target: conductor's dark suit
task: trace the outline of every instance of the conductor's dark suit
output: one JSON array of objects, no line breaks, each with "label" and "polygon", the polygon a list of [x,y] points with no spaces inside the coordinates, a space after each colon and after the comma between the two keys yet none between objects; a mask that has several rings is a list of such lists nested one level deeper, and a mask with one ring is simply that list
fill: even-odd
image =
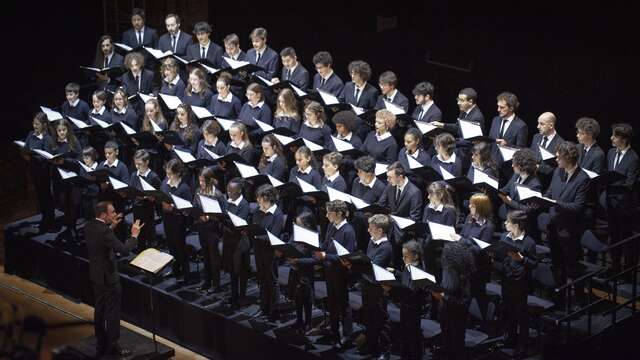
[{"label": "conductor's dark suit", "polygon": [[97,347],[99,352],[112,350],[116,346],[119,339],[121,291],[117,266],[116,253],[125,254],[132,250],[137,244],[137,239],[133,237],[128,238],[125,245],[118,239],[109,225],[97,219],[93,219],[86,224],[84,229],[89,255],[90,279],[94,288],[95,301],[94,310],[95,335],[97,339]]}]

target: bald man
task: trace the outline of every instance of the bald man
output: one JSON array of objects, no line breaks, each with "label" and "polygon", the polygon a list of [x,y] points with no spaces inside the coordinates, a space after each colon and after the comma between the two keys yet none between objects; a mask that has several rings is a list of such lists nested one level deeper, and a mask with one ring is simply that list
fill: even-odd
[{"label": "bald man", "polygon": [[543,149],[552,154],[555,155],[557,145],[564,141],[556,131],[556,116],[551,112],[543,112],[538,118],[538,123],[537,127],[538,131],[534,136],[530,147],[538,156],[538,158],[541,162],[538,171],[539,177],[544,188],[546,188],[550,182],[552,173],[556,166],[555,162],[542,162],[541,149]]}]

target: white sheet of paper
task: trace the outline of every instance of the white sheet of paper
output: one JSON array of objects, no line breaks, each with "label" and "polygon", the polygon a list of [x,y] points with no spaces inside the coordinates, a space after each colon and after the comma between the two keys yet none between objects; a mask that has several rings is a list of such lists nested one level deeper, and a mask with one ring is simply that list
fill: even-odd
[{"label": "white sheet of paper", "polygon": [[195,106],[191,106],[191,108],[193,112],[198,119],[201,119],[209,117],[213,117],[213,115],[209,110],[204,107]]},{"label": "white sheet of paper", "polygon": [[463,120],[459,120],[460,130],[462,135],[464,139],[467,139],[472,138],[478,136],[483,136],[483,134],[481,126],[477,123],[469,121]]},{"label": "white sheet of paper", "polygon": [[327,190],[328,196],[330,201],[339,200],[343,201],[347,203],[351,203],[351,198],[349,194],[339,191],[331,187],[327,186]]},{"label": "white sheet of paper", "polygon": [[74,124],[74,125],[80,129],[83,129],[89,126],[83,121],[70,117],[67,118]]},{"label": "white sheet of paper", "polygon": [[433,283],[436,283],[436,279],[435,276],[419,268],[409,264],[408,268],[410,272],[411,278],[411,279],[415,281],[420,280],[425,280],[425,279]]},{"label": "white sheet of paper", "polygon": [[447,180],[455,178],[456,177],[441,166],[439,166],[440,171],[441,175],[445,181],[446,180]]},{"label": "white sheet of paper", "polygon": [[227,214],[235,227],[246,226],[247,224],[246,220],[230,212],[227,212]]},{"label": "white sheet of paper", "polygon": [[380,163],[376,163],[375,170],[375,175],[378,176],[383,174],[387,172],[388,165]]},{"label": "white sheet of paper", "polygon": [[161,127],[154,121],[150,119],[150,122],[152,126],[154,132],[159,132],[163,131]]},{"label": "white sheet of paper", "polygon": [[229,131],[230,127],[237,121],[233,120],[216,117],[216,119],[220,125],[225,131]]},{"label": "white sheet of paper", "polygon": [[383,281],[392,281],[396,280],[395,276],[389,271],[380,266],[375,264],[376,263],[371,263],[373,270],[374,276],[376,281],[380,282]]},{"label": "white sheet of paper", "polygon": [[295,141],[295,139],[291,137],[286,136],[274,133],[273,135],[285,146],[294,141]]},{"label": "white sheet of paper", "polygon": [[160,97],[170,110],[176,110],[179,105],[183,103],[182,102],[177,96],[174,96],[166,94],[159,94]]},{"label": "white sheet of paper", "polygon": [[582,168],[582,169],[590,178],[591,179],[595,178],[596,177],[600,175],[595,172]]},{"label": "white sheet of paper", "polygon": [[524,186],[519,186],[521,185],[516,184],[516,189],[518,193],[520,200],[524,200],[533,197],[542,197],[542,196],[541,192],[536,191]]},{"label": "white sheet of paper", "polygon": [[262,131],[267,132],[274,130],[274,127],[264,122],[254,118],[255,119],[253,119],[256,123],[261,129]]},{"label": "white sheet of paper", "polygon": [[171,196],[177,209],[179,210],[192,208],[193,206],[191,202],[187,200],[172,194],[171,195]]},{"label": "white sheet of paper", "polygon": [[319,90],[317,90],[321,98],[325,105],[329,106],[330,105],[336,105],[340,103],[336,96],[327,92],[317,89]]},{"label": "white sheet of paper", "polygon": [[139,178],[141,185],[143,191],[156,191],[156,189],[154,187],[141,177],[139,177]]},{"label": "white sheet of paper", "polygon": [[316,187],[309,183],[303,180],[299,177],[295,177],[298,181],[298,183],[303,193],[307,193],[320,191],[316,188]]},{"label": "white sheet of paper", "polygon": [[15,144],[23,148],[27,145],[26,144],[24,141],[16,140],[15,139],[14,144]]},{"label": "white sheet of paper", "polygon": [[174,54],[173,53],[171,50],[163,51],[149,47],[143,46],[143,48],[147,51],[153,56],[157,59],[170,55]]},{"label": "white sheet of paper", "polygon": [[472,238],[481,249],[484,249],[490,246],[492,244],[483,241],[476,238]]},{"label": "white sheet of paper", "polygon": [[541,146],[539,146],[539,150],[541,155],[542,160],[544,161],[555,158],[555,155],[551,153],[545,149]]},{"label": "white sheet of paper", "polygon": [[316,248],[320,248],[319,239],[319,235],[318,233],[300,226],[294,223],[293,226],[293,238],[295,242],[299,242],[308,244]]},{"label": "white sheet of paper", "polygon": [[421,121],[414,121],[419,130],[421,131],[423,135],[428,133],[432,131],[437,128],[437,127],[429,123]]},{"label": "white sheet of paper", "polygon": [[324,149],[323,147],[315,143],[303,138],[303,141],[305,145],[306,146],[313,152],[320,151]]},{"label": "white sheet of paper", "polygon": [[62,119],[63,119],[63,117],[60,113],[49,108],[48,107],[40,106],[41,109],[45,114],[50,122],[55,121]]},{"label": "white sheet of paper", "polygon": [[224,60],[229,64],[232,69],[236,69],[246,65],[250,63],[247,61],[240,61],[232,59],[233,58],[224,57]]},{"label": "white sheet of paper", "polygon": [[202,146],[202,148],[211,158],[216,159],[222,157],[209,150],[206,147]]},{"label": "white sheet of paper", "polygon": [[[144,103],[148,102],[151,99],[156,99],[156,97],[149,95],[141,93],[138,93],[138,95]],[[159,131],[161,130],[156,130]]]},{"label": "white sheet of paper", "polygon": [[333,240],[333,243],[336,249],[336,252],[338,256],[344,256],[349,254],[351,253],[338,242],[335,240]]},{"label": "white sheet of paper", "polygon": [[54,158],[54,155],[53,155],[46,151],[38,149],[33,149],[31,150],[39,154],[44,157],[44,158],[49,160],[50,159]]},{"label": "white sheet of paper", "polygon": [[384,100],[385,109],[390,111],[395,115],[402,115],[406,113],[404,109],[401,107],[391,102]]},{"label": "white sheet of paper", "polygon": [[183,163],[189,163],[195,161],[196,159],[190,152],[182,150],[180,150],[174,147],[173,150]]},{"label": "white sheet of paper", "polygon": [[356,106],[352,104],[350,104],[353,110],[357,116],[359,116],[365,113],[365,109],[361,107]]},{"label": "white sheet of paper", "polygon": [[240,163],[234,161],[234,164],[237,168],[242,178],[249,178],[254,176],[258,176],[259,174],[258,170],[254,167]]},{"label": "white sheet of paper", "polygon": [[96,118],[92,116],[91,115],[91,119],[102,128],[108,128],[111,124],[108,123],[102,120]]},{"label": "white sheet of paper", "polygon": [[121,122],[119,123],[124,130],[127,135],[131,135],[136,134],[136,131],[134,130],[125,123],[123,122]]},{"label": "white sheet of paper", "polygon": [[137,267],[145,270],[152,273],[156,273],[173,260],[173,256],[167,253],[165,253],[153,248],[148,248],[142,252],[131,261],[130,264]]},{"label": "white sheet of paper", "polygon": [[275,246],[284,245],[286,244],[279,238],[267,230],[266,231],[267,235],[270,242],[271,246]]},{"label": "white sheet of paper", "polygon": [[415,169],[424,167],[425,165],[422,164],[416,160],[413,156],[407,155],[407,159],[409,164],[410,169]]},{"label": "white sheet of paper", "polygon": [[113,177],[109,176],[109,181],[111,184],[114,190],[119,190],[128,187],[128,184],[125,183]]},{"label": "white sheet of paper", "polygon": [[508,161],[512,159],[514,155],[519,149],[515,148],[498,145],[498,148],[504,161]]},{"label": "white sheet of paper", "polygon": [[348,151],[349,150],[354,149],[353,145],[347,141],[341,140],[334,136],[331,136],[334,146],[338,152]]},{"label": "white sheet of paper", "polygon": [[307,95],[307,92],[303,91],[303,90],[296,86],[292,83],[290,83],[291,88],[292,88],[297,95],[297,96],[302,97]]},{"label": "white sheet of paper", "polygon": [[204,68],[209,74],[214,74],[220,71],[220,69],[217,69],[202,63],[200,63],[200,66]]},{"label": "white sheet of paper", "polygon": [[370,204],[359,198],[350,195],[351,201],[352,204],[359,210],[365,208],[370,205]]},{"label": "white sheet of paper", "polygon": [[283,182],[277,179],[272,176],[267,174],[267,177],[270,182],[274,187],[278,187],[284,184]]},{"label": "white sheet of paper", "polygon": [[130,51],[134,49],[127,45],[122,43],[117,43],[117,41],[114,45],[121,48],[122,49],[126,51]]},{"label": "white sheet of paper", "polygon": [[473,183],[476,184],[481,183],[485,183],[489,185],[495,189],[499,189],[499,182],[485,173],[476,169],[474,169],[474,176]]},{"label": "white sheet of paper", "polygon": [[80,66],[80,68],[96,72],[99,72],[103,69],[96,68],[94,67]]},{"label": "white sheet of paper", "polygon": [[63,180],[71,178],[78,176],[78,174],[72,171],[68,171],[59,167],[57,168],[60,175]]},{"label": "white sheet of paper", "polygon": [[404,229],[416,223],[412,220],[408,218],[396,216],[394,215],[390,215],[393,221],[397,224],[400,229]]},{"label": "white sheet of paper", "polygon": [[198,193],[199,198],[202,208],[203,212],[208,213],[221,214],[222,212],[219,202],[215,199],[199,194]]},{"label": "white sheet of paper", "polygon": [[261,76],[257,75],[254,75],[262,81],[269,87],[273,86],[275,84],[269,80]]},{"label": "white sheet of paper", "polygon": [[191,62],[177,55],[173,54],[173,57],[184,64],[185,64],[185,65],[190,63]]},{"label": "white sheet of paper", "polygon": [[427,222],[433,239],[449,241],[457,241],[452,238],[456,233],[454,227],[436,223],[434,222]]}]

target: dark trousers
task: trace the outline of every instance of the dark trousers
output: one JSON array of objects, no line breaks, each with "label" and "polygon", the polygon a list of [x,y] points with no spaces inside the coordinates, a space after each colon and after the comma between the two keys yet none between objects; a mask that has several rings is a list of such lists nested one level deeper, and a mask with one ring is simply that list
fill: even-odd
[{"label": "dark trousers", "polygon": [[[582,257],[582,249],[579,240],[579,235],[583,232],[576,230],[570,233],[565,230],[560,234],[552,220],[548,227],[547,232],[550,246],[552,262],[552,269],[555,281],[559,286],[567,283],[567,278],[576,279],[579,275],[579,262]],[[584,285],[578,284],[575,288],[576,300],[582,302],[585,300]],[[564,306],[565,302],[564,294],[560,294],[557,300],[559,306]]]},{"label": "dark trousers", "polygon": [[37,162],[35,163],[31,163],[30,169],[31,179],[34,185],[36,191],[39,209],[42,215],[41,224],[46,227],[54,224],[54,204],[53,197],[51,193],[51,178],[48,165]]},{"label": "dark trousers", "polygon": [[153,203],[149,201],[144,200],[140,201],[135,201],[132,208],[134,220],[139,219],[141,223],[145,224],[140,232],[139,239],[139,248],[143,249],[156,246],[157,241],[156,237],[155,222],[155,208]]},{"label": "dark trousers", "polygon": [[289,293],[289,298],[293,299],[296,310],[296,322],[298,326],[310,326],[311,321],[313,298],[313,272],[309,273],[292,267],[289,274],[289,286],[290,288]]},{"label": "dark trousers", "polygon": [[332,265],[325,267],[325,274],[327,290],[327,302],[330,319],[331,334],[334,338],[339,339],[339,323],[342,322],[343,330],[343,336],[350,336],[353,330],[352,310],[348,301],[348,280],[346,272],[342,270],[336,265]]},{"label": "dark trousers", "polygon": [[504,303],[504,319],[508,338],[517,339],[517,344],[519,348],[526,348],[528,342],[529,332],[529,320],[527,304],[527,289],[525,279],[518,280],[508,279],[503,279],[502,286],[502,295]]},{"label": "dark trousers", "polygon": [[468,315],[468,305],[464,302],[456,302],[444,299],[442,310],[440,316],[440,321],[442,333],[443,344],[446,359],[461,359],[465,358],[466,351],[465,346],[465,339],[466,323]]},{"label": "dark trousers", "polygon": [[203,254],[204,266],[204,274],[203,279],[205,283],[215,287],[220,286],[220,282],[221,258],[219,248],[219,228],[213,224],[207,223],[209,224],[200,224],[198,227],[198,235]]},{"label": "dark trousers", "polygon": [[387,302],[382,289],[379,284],[375,284],[368,281],[363,281],[362,286],[362,299],[363,303],[362,307],[363,311],[365,327],[366,343],[366,348],[375,355],[389,351],[390,346],[389,327],[387,308]]},{"label": "dark trousers", "polygon": [[241,236],[230,231],[225,226],[223,241],[223,266],[225,270],[230,273],[231,289],[231,301],[234,302],[241,298],[245,298],[248,278],[250,270],[250,258],[249,254],[250,248],[250,244],[249,239],[245,236]]},{"label": "dark trousers", "polygon": [[[615,201],[611,198],[607,198],[607,214],[609,238],[609,245],[613,245],[631,236],[634,222],[633,215],[633,201]],[[614,274],[634,266],[637,262],[637,247],[633,246],[636,242],[632,242],[617,247],[611,250],[612,263]],[[624,256],[624,266],[622,262]]]},{"label": "dark trousers", "polygon": [[185,279],[190,277],[189,261],[186,252],[186,228],[187,226],[185,217],[175,213],[163,213],[164,220],[165,234],[170,252],[175,256],[176,260],[173,268],[176,275],[183,275]]},{"label": "dark trousers", "polygon": [[277,285],[276,281],[277,277],[277,263],[276,263],[273,249],[262,239],[256,241],[254,251],[255,249],[255,257],[257,272],[257,276],[260,287],[260,304],[263,314],[270,318],[274,317],[274,307],[277,297]]},{"label": "dark trousers", "polygon": [[423,358],[423,351],[421,323],[422,307],[418,306],[406,304],[401,304],[400,313],[401,345],[402,352],[401,350],[402,359],[418,360]]},{"label": "dark trousers", "polygon": [[121,289],[119,282],[114,284],[94,284],[95,305],[94,306],[94,326],[98,352],[104,352],[112,350],[117,345],[120,334]]}]

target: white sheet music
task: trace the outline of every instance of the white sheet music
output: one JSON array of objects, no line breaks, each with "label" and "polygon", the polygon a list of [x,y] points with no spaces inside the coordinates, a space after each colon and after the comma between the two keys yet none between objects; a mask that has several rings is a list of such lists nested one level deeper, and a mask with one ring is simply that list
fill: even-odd
[{"label": "white sheet music", "polygon": [[300,226],[294,223],[293,226],[293,238],[295,242],[299,242],[308,244],[316,248],[320,248],[319,239],[319,235],[318,233]]},{"label": "white sheet music", "polygon": [[315,143],[303,138],[303,141],[305,145],[306,146],[313,152],[320,151],[324,149],[323,147]]},{"label": "white sheet music", "polygon": [[320,191],[316,188],[316,187],[309,183],[303,180],[299,177],[296,177],[296,178],[301,189],[303,193],[307,193]]},{"label": "white sheet music", "polygon": [[83,129],[89,126],[83,121],[70,117],[67,118],[74,124],[74,125],[80,129]]},{"label": "white sheet music", "polygon": [[302,90],[298,87],[292,83],[290,81],[290,84],[289,84],[294,91],[298,97],[302,97],[307,95],[307,92],[306,92]]},{"label": "white sheet music", "polygon": [[400,229],[404,229],[410,226],[415,224],[415,221],[412,220],[408,218],[396,216],[394,215],[390,215],[393,221],[397,224]]},{"label": "white sheet music", "polygon": [[267,177],[269,181],[274,187],[278,187],[284,184],[284,183],[270,175],[267,174]]},{"label": "white sheet music", "polygon": [[221,214],[222,212],[220,205],[218,201],[218,200],[205,196],[201,194],[198,194],[199,199],[202,207],[203,212],[206,213]]},{"label": "white sheet music", "polygon": [[389,271],[380,266],[375,264],[376,263],[371,263],[373,270],[374,276],[376,281],[380,282],[383,281],[395,281],[396,279],[394,275]]},{"label": "white sheet music", "polygon": [[26,147],[26,143],[23,141],[15,140],[14,143],[15,144],[21,147],[22,148]]},{"label": "white sheet music", "polygon": [[454,227],[436,223],[434,222],[427,222],[433,239],[440,240],[451,241],[455,241],[454,237],[456,233]]},{"label": "white sheet music", "polygon": [[519,149],[511,147],[504,146],[498,145],[498,148],[504,161],[508,161],[512,159],[514,155]]},{"label": "white sheet music", "polygon": [[196,159],[190,152],[182,150],[180,150],[174,147],[173,150],[183,163],[189,163],[195,161]]},{"label": "white sheet music", "polygon": [[[145,104],[147,102],[151,99],[156,99],[156,97],[138,92],[138,94],[137,94]],[[158,131],[162,131],[160,130],[155,130]]]},{"label": "white sheet music", "polygon": [[492,244],[483,241],[476,238],[472,238],[481,249],[484,249],[490,246]]},{"label": "white sheet music", "polygon": [[464,139],[467,139],[479,136],[483,136],[482,128],[481,128],[480,124],[475,122],[459,119],[460,130]]},{"label": "white sheet music", "polygon": [[220,71],[220,69],[217,69],[202,63],[200,63],[200,66],[204,68],[209,74],[214,74]]},{"label": "white sheet music", "polygon": [[391,112],[395,115],[402,115],[406,113],[404,109],[401,107],[389,101],[385,100],[383,100],[384,102],[385,108]]},{"label": "white sheet music", "polygon": [[240,61],[232,59],[233,58],[224,57],[224,60],[229,64],[232,69],[236,69],[246,65],[251,64],[247,61]]},{"label": "white sheet music", "polygon": [[48,107],[40,106],[41,109],[45,114],[50,122],[55,121],[62,119],[63,119],[63,117],[60,113],[49,108]]},{"label": "white sheet music", "polygon": [[359,210],[368,207],[370,204],[359,198],[350,195],[351,201],[351,203]]},{"label": "white sheet music", "polygon": [[235,227],[246,226],[247,224],[246,220],[230,212],[226,212],[229,217],[232,223]]},{"label": "white sheet music", "polygon": [[55,156],[46,151],[38,149],[33,149],[31,150],[39,154],[45,158],[45,159],[49,160],[54,158]]},{"label": "white sheet music", "polygon": [[141,177],[139,175],[139,178],[141,185],[143,191],[156,191],[156,189],[154,187]]},{"label": "white sheet music", "polygon": [[129,51],[133,50],[133,48],[129,46],[122,43],[115,42],[114,45],[128,52]]},{"label": "white sheet music", "polygon": [[169,95],[165,94],[159,94],[160,97],[166,105],[170,110],[176,110],[179,105],[183,102],[176,96]]},{"label": "white sheet music", "polygon": [[366,112],[364,108],[356,106],[352,104],[350,104],[350,105],[357,116],[359,116],[365,113]]},{"label": "white sheet music", "polygon": [[387,172],[388,165],[380,163],[376,163],[375,170],[375,175],[378,176],[383,174]]},{"label": "white sheet music", "polygon": [[173,201],[177,209],[180,210],[192,208],[193,206],[191,202],[187,200],[172,194],[170,194]]},{"label": "white sheet music", "polygon": [[344,201],[347,203],[351,203],[351,198],[349,194],[339,191],[329,186],[327,186],[327,191],[329,198],[330,201],[339,200]]},{"label": "white sheet music", "polygon": [[134,130],[125,123],[123,122],[121,122],[119,123],[124,130],[127,135],[131,135],[136,134],[136,131]]},{"label": "white sheet music", "polygon": [[539,150],[541,155],[542,160],[544,161],[555,158],[555,155],[551,153],[545,149],[541,146],[539,146]]},{"label": "white sheet music", "polygon": [[128,187],[128,184],[125,183],[113,177],[109,176],[109,181],[112,186],[114,190],[118,190],[123,189]]},{"label": "white sheet music", "polygon": [[172,261],[174,257],[167,253],[165,253],[153,248],[149,248],[143,251],[129,263],[134,266],[155,274],[159,272],[163,268]]},{"label": "white sheet music", "polygon": [[229,130],[231,127],[236,121],[234,120],[226,119],[218,117],[216,117],[216,120],[225,131],[229,131]]},{"label": "white sheet music", "polygon": [[285,243],[279,238],[267,230],[266,231],[267,235],[270,242],[271,246],[276,246],[285,245]]},{"label": "white sheet music", "polygon": [[202,149],[213,159],[217,159],[222,157],[207,149],[206,147],[202,146]]},{"label": "white sheet music", "polygon": [[255,118],[252,119],[256,122],[256,123],[261,129],[261,130],[265,132],[269,132],[274,130],[274,127],[266,123]]},{"label": "white sheet music", "polygon": [[274,85],[271,81],[261,76],[257,75],[254,75],[266,84],[266,86],[271,87]]},{"label": "white sheet music", "polygon": [[423,135],[428,133],[438,128],[436,126],[426,122],[420,121],[414,121],[414,122]]},{"label": "white sheet music", "polygon": [[529,188],[524,186],[516,185],[516,189],[518,193],[520,200],[524,200],[533,197],[542,197],[542,196],[541,192],[533,190]]},{"label": "white sheet music", "polygon": [[415,281],[422,280],[427,280],[433,283],[436,283],[436,279],[435,276],[415,266],[409,264],[408,269],[409,271],[411,276],[411,280]]},{"label": "white sheet music", "polygon": [[194,106],[192,104],[191,108],[193,112],[198,119],[208,118],[209,117],[213,117],[213,115],[209,110],[204,107]]},{"label": "white sheet music", "polygon": [[152,126],[154,132],[159,132],[163,131],[161,127],[154,121],[150,119],[149,119]]},{"label": "white sheet music", "polygon": [[335,240],[332,240],[334,245],[336,249],[336,252],[338,256],[342,256],[349,255],[350,253],[347,249],[343,247],[340,243]]},{"label": "white sheet music", "polygon": [[329,106],[330,105],[337,105],[340,103],[336,96],[327,92],[317,89],[319,90],[317,90],[321,98],[325,105]]},{"label": "white sheet music", "polygon": [[413,156],[409,155],[407,155],[407,159],[409,164],[410,169],[415,169],[424,167],[425,165],[422,164],[416,160]]},{"label": "white sheet music", "polygon": [[274,133],[273,135],[285,146],[294,141],[295,141],[295,139],[291,137],[286,136]]},{"label": "white sheet music", "polygon": [[474,176],[473,183],[476,184],[481,183],[485,183],[489,185],[495,189],[499,189],[499,184],[498,180],[493,178],[487,174],[477,169],[474,169]]},{"label": "white sheet music", "polygon": [[449,180],[454,178],[456,177],[441,166],[439,166],[441,176],[442,176],[444,180]]},{"label": "white sheet music", "polygon": [[59,167],[57,169],[62,179],[64,180],[78,176],[78,174],[72,171],[68,171]]},{"label": "white sheet music", "polygon": [[91,115],[91,119],[102,128],[108,128],[111,124],[108,123],[102,120],[96,118],[92,116]]},{"label": "white sheet music", "polygon": [[157,59],[160,59],[164,57],[172,55],[173,53],[171,50],[163,51],[149,47],[143,46],[144,49]]},{"label": "white sheet music", "polygon": [[582,169],[590,178],[591,179],[592,179],[599,176],[600,175],[595,172],[582,168]]},{"label": "white sheet music", "polygon": [[353,145],[347,141],[341,140],[336,137],[332,135],[331,137],[333,142],[334,146],[338,152],[348,151],[349,150],[354,149]]},{"label": "white sheet music", "polygon": [[242,178],[249,178],[254,176],[258,176],[259,174],[258,170],[254,167],[240,163],[234,161],[234,164],[238,170]]}]

